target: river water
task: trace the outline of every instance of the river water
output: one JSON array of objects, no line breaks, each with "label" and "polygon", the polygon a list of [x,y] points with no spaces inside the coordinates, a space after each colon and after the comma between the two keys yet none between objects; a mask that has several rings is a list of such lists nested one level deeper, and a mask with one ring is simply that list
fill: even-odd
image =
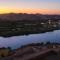
[{"label": "river water", "polygon": [[54,42],[58,42],[59,44],[60,40],[60,30],[55,30],[55,31],[43,33],[37,34],[26,35],[20,36],[15,36],[6,38],[2,37],[0,37],[0,47],[10,47],[14,49],[17,48],[21,47],[20,46],[32,43],[47,42],[47,41]]}]

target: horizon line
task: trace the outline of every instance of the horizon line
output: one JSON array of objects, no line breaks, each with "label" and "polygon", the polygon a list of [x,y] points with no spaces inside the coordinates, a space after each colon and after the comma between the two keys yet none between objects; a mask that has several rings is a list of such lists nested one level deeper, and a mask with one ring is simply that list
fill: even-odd
[{"label": "horizon line", "polygon": [[22,9],[14,9],[10,8],[8,9],[0,9],[0,14],[4,14],[13,13],[21,13],[34,14],[56,14],[60,15],[60,10],[52,9],[29,9],[31,8],[26,9],[22,8],[24,9],[20,8]]},{"label": "horizon line", "polygon": [[23,13],[19,12],[19,13],[14,12],[11,12],[7,13],[0,13],[0,15],[9,14],[33,14],[44,15],[60,15],[60,14],[56,13],[58,14],[53,14],[52,12],[52,14],[40,13]]}]

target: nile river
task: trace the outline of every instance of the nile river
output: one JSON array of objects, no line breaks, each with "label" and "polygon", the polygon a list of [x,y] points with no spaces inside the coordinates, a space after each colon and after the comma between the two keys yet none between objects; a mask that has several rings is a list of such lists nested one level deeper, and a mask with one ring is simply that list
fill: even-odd
[{"label": "nile river", "polygon": [[20,46],[32,43],[47,42],[47,41],[54,42],[58,42],[59,44],[60,40],[60,30],[55,30],[55,31],[43,33],[37,34],[26,35],[20,36],[15,36],[6,38],[2,37],[0,37],[0,47],[10,47],[14,49],[20,47]]}]

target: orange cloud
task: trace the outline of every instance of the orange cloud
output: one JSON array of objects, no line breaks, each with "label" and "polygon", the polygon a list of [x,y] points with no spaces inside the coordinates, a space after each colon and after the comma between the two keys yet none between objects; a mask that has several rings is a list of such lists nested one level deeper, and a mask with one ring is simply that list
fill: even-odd
[{"label": "orange cloud", "polygon": [[53,9],[55,10],[51,9],[53,10],[47,9],[21,9],[15,12],[20,13],[18,12],[23,13],[35,13],[33,14],[37,13],[46,14],[60,14],[60,10],[57,10]]},{"label": "orange cloud", "polygon": [[5,13],[11,13],[9,12],[18,13],[31,13],[35,14],[35,13],[48,14],[60,14],[60,10],[57,10],[53,9],[55,10],[51,9],[53,10],[47,9],[11,9],[5,8],[7,9],[0,9],[0,14]]}]

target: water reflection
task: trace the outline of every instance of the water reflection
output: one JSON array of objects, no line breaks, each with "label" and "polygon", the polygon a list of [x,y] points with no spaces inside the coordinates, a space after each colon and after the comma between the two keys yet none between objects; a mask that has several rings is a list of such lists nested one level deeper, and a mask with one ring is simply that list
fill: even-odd
[{"label": "water reflection", "polygon": [[41,34],[33,34],[29,35],[25,36],[27,35],[21,36],[17,36],[6,38],[0,37],[0,47],[8,47],[9,46],[13,48],[17,48],[21,46],[26,44],[33,43],[44,42],[48,41],[55,42],[60,42],[60,30],[55,30],[57,31],[43,33]]}]

